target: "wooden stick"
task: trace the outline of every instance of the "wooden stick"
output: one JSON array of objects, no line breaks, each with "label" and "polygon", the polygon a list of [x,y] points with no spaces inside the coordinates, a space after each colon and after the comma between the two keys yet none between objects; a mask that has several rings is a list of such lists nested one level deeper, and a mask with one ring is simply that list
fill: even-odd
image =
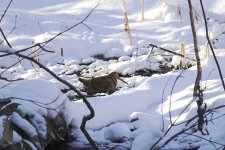
[{"label": "wooden stick", "polygon": [[144,0],[142,0],[142,22],[144,19]]},{"label": "wooden stick", "polygon": [[192,61],[196,61],[196,60],[192,58],[186,57],[183,55],[175,52],[171,50],[166,49],[156,45],[151,44],[150,43],[148,47],[155,47],[159,49],[173,54],[176,55],[183,57]]}]

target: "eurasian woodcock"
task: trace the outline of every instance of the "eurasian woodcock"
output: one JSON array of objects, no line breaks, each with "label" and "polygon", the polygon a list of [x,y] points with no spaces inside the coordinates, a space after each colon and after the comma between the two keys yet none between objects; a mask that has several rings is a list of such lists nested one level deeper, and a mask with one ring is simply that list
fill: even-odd
[{"label": "eurasian woodcock", "polygon": [[103,93],[112,93],[116,90],[117,82],[118,79],[127,84],[129,84],[122,79],[119,76],[116,72],[113,72],[109,74],[104,76],[86,79],[82,78],[79,78],[78,80],[83,83],[85,89],[88,94]]}]

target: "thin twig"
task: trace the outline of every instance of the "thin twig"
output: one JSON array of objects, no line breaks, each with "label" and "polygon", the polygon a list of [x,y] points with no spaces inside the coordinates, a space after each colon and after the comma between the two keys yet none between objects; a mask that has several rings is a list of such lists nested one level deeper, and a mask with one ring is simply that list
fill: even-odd
[{"label": "thin twig", "polygon": [[13,79],[8,79],[4,77],[1,77],[0,75],[0,80],[8,81],[9,82],[13,82],[17,81],[24,80],[23,78]]},{"label": "thin twig", "polygon": [[10,1],[5,10],[4,11],[4,12],[0,19],[0,24],[5,15],[13,0],[10,0]]},{"label": "thin twig", "polygon": [[205,24],[206,36],[207,39],[212,53],[215,61],[216,63],[217,68],[219,72],[220,77],[222,84],[222,85],[224,89],[225,92],[225,84],[223,78],[222,71],[221,73],[220,65],[219,64],[213,48],[209,37],[208,31],[208,27],[204,8],[202,1],[203,0],[200,0],[200,2],[202,10],[204,20]]},{"label": "thin twig", "polygon": [[197,137],[204,140],[209,142],[212,143],[222,146],[225,146],[225,144],[223,144],[210,140],[212,139],[207,139],[203,137],[193,134],[191,134],[186,132],[182,133],[188,135],[192,136]]},{"label": "thin twig", "polygon": [[[46,71],[50,74],[56,79],[62,83],[68,86],[71,90],[75,91],[78,95],[79,96],[83,99],[83,101],[86,105],[90,111],[90,114],[87,115],[83,117],[83,119],[81,125],[81,129],[85,136],[93,147],[98,150],[99,149],[101,149],[98,146],[93,140],[90,136],[88,132],[86,131],[85,126],[87,121],[92,119],[95,115],[94,109],[93,109],[91,105],[83,94],[78,90],[71,84],[65,80],[59,77],[49,69],[39,62],[32,58],[25,55],[23,55],[19,53],[12,53],[15,54],[15,55],[20,57],[31,61],[38,65],[38,66]],[[7,53],[6,51],[5,53]],[[10,53],[9,51],[8,53]]]},{"label": "thin twig", "polygon": [[[89,17],[99,5],[101,1],[99,1],[97,5],[90,11],[84,19],[68,28],[67,28],[64,30],[60,32],[51,38],[46,41],[38,43],[36,43],[36,44],[25,48],[20,50],[17,50],[15,53],[17,53],[17,54],[25,51],[37,46],[42,47],[46,45],[48,43],[52,41],[56,38],[60,36],[70,30],[81,24],[86,20],[89,18]],[[13,55],[14,53],[7,53],[3,55],[0,55],[0,57],[9,56],[9,55]],[[6,37],[4,38],[8,41]],[[45,45],[42,45],[43,44]]]},{"label": "thin twig", "polygon": [[2,89],[12,84],[11,82],[9,83],[8,83],[4,85],[1,87],[0,88],[1,89]]},{"label": "thin twig", "polygon": [[0,101],[10,101],[12,99],[18,99],[18,100],[30,102],[42,108],[48,109],[49,110],[53,110],[57,112],[57,109],[61,106],[66,102],[67,98],[66,98],[61,102],[63,103],[61,103],[57,106],[55,108],[47,107],[48,106],[44,103],[39,102],[34,100],[21,98],[17,97],[10,97],[6,98],[0,99]]},{"label": "thin twig", "polygon": [[191,129],[196,126],[196,123],[192,125],[187,128],[185,128],[181,130],[172,136],[167,140],[165,141],[163,145],[161,145],[159,149],[163,147],[173,140],[173,139],[187,131]]},{"label": "thin twig", "polygon": [[88,25],[86,23],[82,22],[83,25],[88,29],[96,34],[101,35],[109,35],[118,34],[126,31],[125,30],[125,29],[115,32],[106,33],[102,33],[98,32],[93,29]]},{"label": "thin twig", "polygon": [[[35,103],[42,105],[45,105],[46,106],[51,104],[55,102],[59,99],[59,95],[58,94],[57,98],[48,103],[38,102],[40,101],[29,99],[17,97],[8,97],[3,99],[10,99],[8,100],[13,99],[18,99],[18,100],[30,102]],[[2,99],[1,98],[1,100],[2,100]]]},{"label": "thin twig", "polygon": [[[180,123],[176,124],[177,121],[184,112],[191,104],[194,100],[194,97],[189,104],[183,109],[174,121],[173,123],[171,117],[172,116],[171,113],[171,104],[172,106],[171,102],[172,96],[170,98],[170,107],[169,105],[170,109],[169,108],[170,121],[171,125],[170,126],[166,131],[163,136],[158,139],[153,145],[150,149],[152,150],[155,149],[155,148],[160,141],[167,135],[172,128],[174,126],[180,125],[178,124]],[[183,69],[176,78],[172,88],[171,91],[170,95],[174,94],[173,93],[173,90],[175,86],[177,81],[182,74],[185,70]]]},{"label": "thin twig", "polygon": [[[189,122],[185,125],[186,127],[170,137],[169,139],[168,137],[168,141],[167,139],[163,144],[156,148],[158,149],[162,148],[170,142],[175,138],[180,135],[184,133],[197,125],[197,121],[196,121],[191,125],[188,126],[188,124],[195,119],[198,118],[198,115],[193,116],[191,119],[189,119],[190,122]],[[205,117],[211,113],[213,111],[218,110],[216,109],[221,109],[225,107],[225,105],[222,105],[206,110],[206,114],[205,112],[204,117]],[[155,146],[151,148],[151,150],[155,149],[156,144],[153,145]],[[222,114],[221,117],[223,116]],[[219,118],[214,118],[217,119]],[[162,139],[161,137],[160,140]]]},{"label": "thin twig", "polygon": [[172,97],[174,88],[179,78],[183,76],[180,75],[185,71],[183,69],[178,76],[176,78],[172,87],[170,95],[169,106],[169,112],[170,124],[172,125],[173,124],[172,121],[171,106],[172,108]]},{"label": "thin twig", "polygon": [[163,127],[162,128],[162,132],[164,132],[165,124],[164,119],[164,115],[163,108],[164,98],[165,90],[172,76],[172,74],[167,81],[163,89],[161,100],[161,107],[162,121]]},{"label": "thin twig", "polygon": [[12,47],[8,40],[7,39],[7,38],[4,33],[1,27],[0,26],[0,31],[5,41],[10,48],[12,48]]}]

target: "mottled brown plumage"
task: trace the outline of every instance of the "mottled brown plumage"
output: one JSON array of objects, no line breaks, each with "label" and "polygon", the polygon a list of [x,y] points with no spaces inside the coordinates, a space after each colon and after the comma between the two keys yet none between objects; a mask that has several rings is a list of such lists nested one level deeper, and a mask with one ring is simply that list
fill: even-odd
[{"label": "mottled brown plumage", "polygon": [[105,76],[98,77],[87,79],[79,78],[78,80],[83,83],[84,86],[86,91],[90,94],[101,93],[111,93],[115,91],[116,90],[117,82],[118,79],[122,81],[127,84],[128,83],[123,80],[122,80],[116,72],[113,72]]}]

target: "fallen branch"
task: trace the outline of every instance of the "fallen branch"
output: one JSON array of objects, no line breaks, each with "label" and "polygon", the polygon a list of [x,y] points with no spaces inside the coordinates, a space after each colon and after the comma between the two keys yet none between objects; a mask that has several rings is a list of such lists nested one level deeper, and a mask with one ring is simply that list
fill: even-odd
[{"label": "fallen branch", "polygon": [[150,44],[149,43],[148,48],[150,47],[154,47],[167,52],[170,53],[175,54],[173,55],[177,55],[184,58],[191,60],[191,61],[195,61],[196,63],[196,60],[192,58],[187,57],[182,54],[177,53],[171,50],[166,49],[159,46],[152,44]]}]

